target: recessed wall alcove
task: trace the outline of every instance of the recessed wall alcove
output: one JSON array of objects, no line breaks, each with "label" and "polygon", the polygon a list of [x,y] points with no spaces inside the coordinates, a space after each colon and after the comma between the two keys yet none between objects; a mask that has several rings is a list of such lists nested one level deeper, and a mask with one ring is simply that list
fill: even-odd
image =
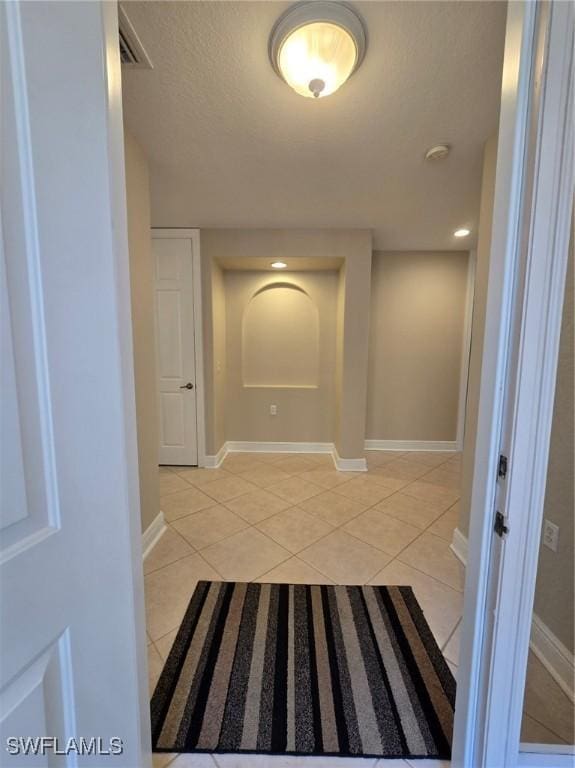
[{"label": "recessed wall alcove", "polygon": [[224,269],[223,274],[226,324],[225,419],[227,440],[256,441],[328,442],[333,440],[335,412],[337,312],[339,274],[336,270],[318,271],[295,271],[282,276],[261,270]]},{"label": "recessed wall alcove", "polygon": [[310,296],[300,285],[288,282],[272,282],[256,291],[245,307],[242,320],[241,356],[243,386],[250,387],[318,388],[319,382],[320,336],[319,309]]},{"label": "recessed wall alcove", "polygon": [[[334,443],[340,458],[361,458],[364,452],[371,255],[373,249],[369,230],[206,229],[201,234],[203,293],[206,297],[205,338],[206,441],[209,454],[216,454],[225,443]],[[282,274],[271,268],[273,261],[285,261],[287,268]]]}]

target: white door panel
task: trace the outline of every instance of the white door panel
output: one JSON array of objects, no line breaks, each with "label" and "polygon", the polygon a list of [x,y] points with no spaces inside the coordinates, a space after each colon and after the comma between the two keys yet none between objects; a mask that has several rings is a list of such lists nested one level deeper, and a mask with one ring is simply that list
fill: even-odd
[{"label": "white door panel", "polygon": [[[0,3],[0,371],[2,392],[0,410],[0,760],[1,766],[151,766],[147,696],[134,405],[127,244],[116,5],[112,3],[13,3]],[[60,758],[47,747],[44,755],[9,754],[7,739],[53,737],[63,746],[71,738],[123,739],[123,755]]]},{"label": "white door panel", "polygon": [[171,238],[153,237],[153,252],[155,265],[156,319],[157,357],[160,425],[160,440],[159,455],[161,464],[180,465],[194,465],[198,464],[197,430],[196,374],[194,332],[193,241],[189,238]]}]

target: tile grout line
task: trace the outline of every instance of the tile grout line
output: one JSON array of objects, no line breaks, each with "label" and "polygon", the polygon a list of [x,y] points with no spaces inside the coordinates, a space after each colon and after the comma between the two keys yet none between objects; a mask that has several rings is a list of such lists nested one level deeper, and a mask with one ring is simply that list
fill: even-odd
[{"label": "tile grout line", "polygon": [[[410,542],[401,549],[397,554],[392,556],[387,552],[374,545],[372,545],[348,531],[344,532],[350,535],[357,540],[374,548],[386,555],[392,558],[389,563],[388,562],[384,568],[391,564],[394,560],[399,559],[399,557],[404,551],[408,547],[420,538],[423,533],[428,532],[428,530],[436,521],[440,517],[444,514],[456,504],[459,499],[458,500],[441,512],[435,520],[428,524],[425,528],[421,530],[421,533],[417,536]],[[344,523],[337,526],[333,526],[333,530],[332,530],[325,534],[325,536],[321,537],[308,546],[312,546],[318,543],[333,533],[334,531],[343,529],[347,524],[361,515],[375,507],[383,501],[391,498],[398,493],[401,493],[406,488],[413,482],[417,482],[418,478],[416,478],[402,488],[395,491],[388,496],[378,501],[374,504],[359,512],[351,518]],[[176,533],[190,546],[191,546],[193,550],[192,554],[195,553],[199,554],[205,549],[220,542],[232,537],[242,531],[237,531],[233,533],[229,534],[229,536],[225,536],[220,539],[212,544],[206,546],[201,549],[196,549],[192,543],[190,542],[172,526],[172,523],[177,521],[178,519],[182,519],[201,512],[206,511],[211,508],[209,507],[204,508],[204,509],[194,512],[189,515],[185,515],[181,518],[177,518],[173,521],[168,522],[168,524],[172,529]],[[258,526],[263,520],[253,524],[249,524],[244,528],[240,530],[248,530],[249,528],[253,528],[257,529],[259,533],[263,535],[276,545],[280,546],[287,551],[287,548],[283,546],[280,542],[278,542],[269,535],[263,532]],[[244,493],[242,493],[237,496],[232,498],[225,501],[216,501],[216,506],[223,506],[231,512],[239,517],[247,523],[247,521],[235,512],[226,506],[226,502],[232,501],[243,496],[253,492],[254,491],[247,491]],[[163,568],[167,567],[180,560],[191,555],[187,554],[181,558],[177,558],[176,560],[172,561],[166,565],[148,572],[149,573],[153,573],[157,572]],[[274,514],[269,517],[263,519],[265,520],[287,511],[294,508],[298,506],[298,503],[279,512]],[[219,574],[221,578],[224,578],[215,567],[210,564],[204,556],[202,559]],[[327,491],[322,489],[319,493],[307,498],[314,498],[318,495],[321,495],[322,492],[330,492],[331,489],[327,489]],[[309,547],[307,546],[295,553],[290,553],[292,557],[297,555]],[[460,591],[450,585],[438,579],[436,580],[445,585],[455,590],[456,591]],[[430,534],[444,541],[446,540],[430,531],[429,532]],[[308,512],[322,520],[321,516],[312,512]],[[290,558],[286,558],[286,559],[277,564],[274,568],[281,564],[281,563],[285,562]],[[418,571],[422,573],[431,578],[435,578],[422,571]],[[328,578],[330,578],[320,570],[316,568],[320,573]],[[274,494],[283,501],[287,501],[283,498],[278,496],[278,494]],[[259,487],[258,486],[258,490],[267,490],[267,489]],[[380,510],[376,511],[380,512],[385,515],[385,513]],[[403,563],[409,566],[409,563]],[[402,522],[400,518],[393,518],[398,519]],[[309,499],[305,499],[302,501],[306,501]],[[292,476],[297,478],[297,475]],[[261,576],[256,577],[261,579]],[[404,561],[399,560],[400,563]],[[420,569],[415,568],[416,571]],[[410,498],[416,498],[415,496]],[[374,576],[377,575],[378,571]],[[348,496],[344,498],[349,498]],[[308,511],[307,509],[303,511]]]},{"label": "tile grout line", "polygon": [[[224,536],[220,539],[199,549],[197,548],[172,525],[173,522],[177,522],[177,520],[183,519],[202,512],[207,511],[212,507],[206,508],[202,510],[198,510],[198,512],[192,513],[181,518],[177,518],[173,521],[166,523],[173,531],[175,533],[193,549],[192,553],[188,553],[180,558],[177,558],[169,563],[165,565],[150,571],[146,575],[150,573],[154,573],[168,566],[185,558],[190,556],[190,554],[199,554],[206,549],[214,545],[224,541],[243,531],[250,529],[255,529],[275,544],[290,552],[292,556],[296,556],[302,552],[310,546],[318,543],[326,538],[336,531],[340,530],[344,530],[346,534],[351,536],[358,541],[377,550],[390,557],[391,557],[390,563],[383,567],[387,567],[393,560],[398,559],[401,554],[412,544],[420,538],[422,534],[428,532],[436,538],[446,541],[446,540],[439,536],[428,530],[435,521],[432,521],[425,529],[420,529],[420,533],[411,541],[399,550],[395,555],[391,555],[391,553],[387,552],[376,545],[365,541],[351,532],[346,530],[345,531],[345,526],[350,522],[356,519],[363,514],[375,508],[380,502],[376,502],[375,504],[359,512],[340,525],[334,526],[332,525],[332,529],[327,533],[323,536],[306,546],[296,552],[292,552],[280,542],[275,539],[270,535],[261,530],[258,526],[263,522],[279,515],[292,509],[299,508],[303,509],[303,511],[315,517],[329,525],[331,524],[326,521],[319,515],[313,512],[304,509],[298,506],[297,504],[280,511],[256,523],[251,524],[239,515],[232,510],[225,506],[225,503],[222,503],[217,506],[223,506],[229,511],[241,518],[241,519],[248,524],[243,528],[239,530]],[[404,522],[400,518],[396,518],[390,515],[394,520],[398,520],[400,522]],[[376,510],[378,512],[385,516],[386,513]],[[441,512],[438,517],[445,513]],[[205,561],[210,565],[209,561]],[[392,498],[390,496],[385,498]],[[213,565],[212,567],[217,571]],[[410,565],[407,562],[406,565]],[[425,573],[421,571],[419,572]],[[205,558],[202,559],[206,560]],[[440,581],[439,579],[436,580]]]},{"label": "tile grout line", "polygon": [[[463,616],[461,616],[455,625],[453,629],[442,646],[440,648],[441,652],[444,654],[445,649],[454,635],[460,625],[462,621]],[[455,664],[456,663],[452,661],[452,663],[454,663]]]},{"label": "tile grout line", "polygon": [[566,740],[553,730],[553,728],[548,724],[542,722],[536,717],[531,714],[524,706],[522,714],[527,716],[533,720],[538,724],[550,732],[553,736],[557,738],[560,744],[569,744]]}]

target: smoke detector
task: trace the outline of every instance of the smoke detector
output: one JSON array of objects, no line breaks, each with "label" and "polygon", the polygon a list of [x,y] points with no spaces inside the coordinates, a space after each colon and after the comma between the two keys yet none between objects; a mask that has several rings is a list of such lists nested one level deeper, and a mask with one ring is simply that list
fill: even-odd
[{"label": "smoke detector", "polygon": [[428,149],[425,155],[425,160],[435,160],[444,159],[449,154],[450,150],[450,146],[446,144],[439,144]]}]

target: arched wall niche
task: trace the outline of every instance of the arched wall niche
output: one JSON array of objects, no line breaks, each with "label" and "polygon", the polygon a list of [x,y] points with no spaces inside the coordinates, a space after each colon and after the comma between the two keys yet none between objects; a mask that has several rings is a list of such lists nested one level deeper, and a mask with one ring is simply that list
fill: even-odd
[{"label": "arched wall niche", "polygon": [[244,387],[317,388],[319,383],[320,336],[319,310],[309,294],[298,284],[287,282],[273,282],[259,288],[246,304],[242,318],[242,378]]}]

